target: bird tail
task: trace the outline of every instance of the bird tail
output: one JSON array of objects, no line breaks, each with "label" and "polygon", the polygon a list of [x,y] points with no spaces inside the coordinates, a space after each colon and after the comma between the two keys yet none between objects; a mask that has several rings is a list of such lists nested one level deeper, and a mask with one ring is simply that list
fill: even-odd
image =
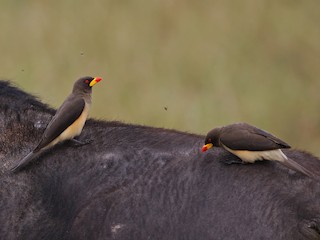
[{"label": "bird tail", "polygon": [[282,164],[291,169],[298,172],[305,174],[305,175],[310,177],[314,179],[319,179],[320,177],[320,176],[309,170],[304,167],[295,161],[289,158],[288,157],[285,161],[281,161]]},{"label": "bird tail", "polygon": [[21,160],[20,161],[20,162],[13,167],[11,169],[12,172],[15,173],[19,171],[25,167],[27,165],[33,160],[40,155],[41,151],[35,152],[33,151],[31,152]]}]

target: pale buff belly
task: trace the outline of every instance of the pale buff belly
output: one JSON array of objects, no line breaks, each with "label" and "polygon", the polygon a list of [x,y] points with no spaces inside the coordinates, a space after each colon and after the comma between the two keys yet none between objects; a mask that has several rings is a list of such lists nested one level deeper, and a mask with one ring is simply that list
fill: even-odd
[{"label": "pale buff belly", "polygon": [[56,139],[52,141],[49,145],[52,146],[62,141],[71,139],[81,134],[83,128],[89,114],[89,108],[90,108],[89,104],[85,104],[85,107],[82,113],[78,119],[60,134]]},{"label": "pale buff belly", "polygon": [[257,160],[273,160],[283,162],[287,160],[287,158],[284,154],[280,149],[264,151],[258,151],[238,150],[233,150],[223,145],[224,148],[233,154],[237,156],[245,162],[253,163]]}]

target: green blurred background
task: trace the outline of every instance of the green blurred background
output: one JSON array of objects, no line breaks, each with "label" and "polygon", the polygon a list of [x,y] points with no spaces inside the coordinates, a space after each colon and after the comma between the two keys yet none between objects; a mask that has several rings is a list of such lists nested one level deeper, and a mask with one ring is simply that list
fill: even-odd
[{"label": "green blurred background", "polygon": [[73,82],[79,77],[89,75],[103,77],[103,81],[94,87],[91,117],[109,120],[115,120],[159,127],[172,128],[184,131],[204,134],[213,127],[240,121],[251,123],[273,133],[297,148],[308,150],[320,156],[320,79],[320,2],[308,0],[303,1],[287,0],[228,0],[224,1],[140,0],[131,1],[121,0],[72,1],[64,0],[51,1],[35,0],[31,1],[1,0],[0,5],[0,78],[11,80],[26,91],[34,94],[53,107],[58,107],[71,90]]}]

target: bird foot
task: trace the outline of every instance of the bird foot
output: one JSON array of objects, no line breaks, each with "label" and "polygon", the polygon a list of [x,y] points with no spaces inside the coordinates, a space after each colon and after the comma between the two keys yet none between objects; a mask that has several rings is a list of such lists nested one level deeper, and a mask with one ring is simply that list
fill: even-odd
[{"label": "bird foot", "polygon": [[74,146],[78,147],[86,145],[91,143],[94,141],[91,139],[87,139],[83,141],[82,141],[75,139],[71,139],[70,141]]},{"label": "bird foot", "polygon": [[223,162],[228,165],[235,164],[245,164],[241,159],[231,158],[225,158]]}]

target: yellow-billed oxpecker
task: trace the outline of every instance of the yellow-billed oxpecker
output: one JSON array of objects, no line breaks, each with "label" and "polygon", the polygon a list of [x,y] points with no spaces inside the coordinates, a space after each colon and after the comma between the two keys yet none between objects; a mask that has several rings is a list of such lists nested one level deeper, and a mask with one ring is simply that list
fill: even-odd
[{"label": "yellow-billed oxpecker", "polygon": [[288,144],[269,133],[246,123],[237,123],[213,129],[206,135],[205,144],[202,148],[202,153],[215,146],[223,148],[240,158],[244,163],[253,163],[258,160],[266,160],[277,161],[290,168],[293,170],[300,172],[310,177],[315,178],[315,174],[305,168],[293,160],[287,157],[280,149],[291,148]]},{"label": "yellow-billed oxpecker", "polygon": [[97,83],[101,81],[102,79],[98,77],[95,78],[91,77],[82,77],[75,82],[73,88],[72,92],[63,103],[57,111],[47,126],[37,147],[26,156],[16,165],[10,171],[16,172],[23,168],[31,161],[37,157],[45,150],[64,140],[72,140],[79,144],[86,144],[74,139],[73,138],[81,134],[81,132],[88,116],[91,103],[91,99],[92,87]]}]

